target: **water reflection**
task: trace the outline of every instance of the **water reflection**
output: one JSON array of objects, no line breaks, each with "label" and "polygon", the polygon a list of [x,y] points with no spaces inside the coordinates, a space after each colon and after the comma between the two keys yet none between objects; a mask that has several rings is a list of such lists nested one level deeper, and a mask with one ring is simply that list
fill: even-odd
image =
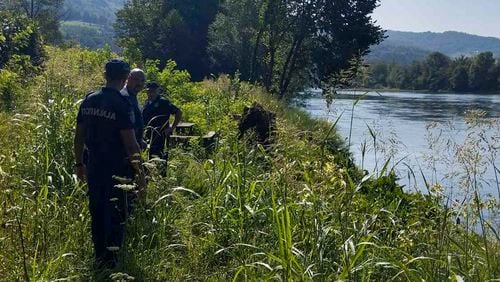
[{"label": "water reflection", "polygon": [[[500,118],[500,95],[441,94],[397,93],[369,93],[363,96],[364,92],[345,92],[337,95],[331,107],[327,109],[325,100],[317,96],[308,99],[305,107],[314,116],[334,120],[342,114],[336,128],[347,139],[351,134],[351,150],[357,163],[370,171],[375,171],[384,157],[390,156],[394,159],[393,163],[401,162],[397,168],[403,184],[410,188],[418,186],[422,189],[423,183],[422,178],[416,179],[409,179],[409,174],[422,170],[429,182],[446,184],[453,194],[453,187],[461,186],[456,179],[452,179],[449,175],[457,175],[461,172],[459,167],[451,163],[441,163],[433,159],[439,157],[456,158],[456,152],[451,149],[451,144],[460,144],[477,132],[471,133],[465,121],[467,111],[478,110],[484,111],[488,119]],[[496,193],[497,188],[493,169],[488,169],[482,177],[481,187],[484,193]],[[375,158],[372,138],[369,133],[368,126],[377,132],[380,143],[379,160]],[[485,133],[488,138],[493,138],[498,145],[499,133],[497,128]],[[372,148],[366,154],[362,154],[363,143],[372,144]],[[442,142],[438,148],[437,142],[430,139],[440,136]],[[496,165],[500,167],[498,152],[494,151]],[[356,105],[352,112],[352,105],[360,96],[364,97]],[[439,126],[428,128],[433,124],[439,124]]]},{"label": "water reflection", "polygon": [[[379,114],[388,117],[393,117],[405,120],[418,120],[438,122],[453,117],[464,117],[469,110],[480,110],[486,112],[486,116],[490,118],[496,118],[500,117],[500,95],[482,95],[460,94],[430,94],[408,93],[379,93],[369,93],[361,99],[367,103],[358,103],[359,107],[364,107],[373,114]],[[363,92],[345,92],[335,96],[335,102],[343,100],[353,101],[362,96]]]}]

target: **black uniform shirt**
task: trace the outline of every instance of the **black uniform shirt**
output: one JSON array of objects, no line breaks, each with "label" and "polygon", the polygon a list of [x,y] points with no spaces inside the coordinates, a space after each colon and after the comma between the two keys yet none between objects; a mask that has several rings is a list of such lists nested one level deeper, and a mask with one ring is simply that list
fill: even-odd
[{"label": "black uniform shirt", "polygon": [[157,130],[161,129],[168,128],[169,124],[168,124],[170,116],[177,113],[179,110],[176,106],[172,104],[166,99],[159,96],[155,100],[146,102],[142,112],[144,123],[146,127],[153,128]]},{"label": "black uniform shirt", "polygon": [[132,106],[133,107],[134,119],[135,119],[134,123],[134,127],[136,138],[139,143],[142,139],[143,136],[144,126],[142,115],[139,105],[138,100],[136,95],[134,95],[130,94],[126,86],[120,92],[129,102]]},{"label": "black uniform shirt", "polygon": [[134,128],[134,117],[132,105],[116,90],[104,87],[99,91],[88,95],[80,106],[77,119],[78,124],[83,123],[86,127],[86,137],[85,144],[89,153],[89,158],[88,162],[90,167],[116,170],[121,168],[127,163],[126,159],[127,155],[121,138],[120,131],[121,130]]}]

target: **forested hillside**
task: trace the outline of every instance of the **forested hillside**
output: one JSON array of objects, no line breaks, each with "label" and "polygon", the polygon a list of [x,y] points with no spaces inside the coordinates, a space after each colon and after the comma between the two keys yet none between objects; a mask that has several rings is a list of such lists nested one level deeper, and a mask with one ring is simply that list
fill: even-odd
[{"label": "forested hillside", "polygon": [[101,25],[107,25],[111,26],[116,18],[115,14],[117,10],[123,7],[125,0],[65,0],[64,3],[62,20],[67,21],[78,21]]},{"label": "forested hillside", "polygon": [[500,57],[500,38],[486,37],[459,32],[449,31],[443,33],[425,32],[421,33],[411,32],[389,31],[385,34],[389,37],[385,40],[385,44],[391,45],[415,47],[427,50],[439,52],[452,57],[456,57],[462,55],[476,55],[481,52],[491,51],[495,57]]},{"label": "forested hillside", "polygon": [[405,65],[409,64],[416,60],[422,60],[427,55],[433,52],[439,52],[453,58],[461,56],[473,56],[483,52],[492,52],[495,58],[500,57],[500,38],[486,37],[458,32],[450,31],[442,33],[426,32],[405,32],[388,30],[386,33],[387,38],[379,45],[372,48],[372,53],[367,56],[368,62],[384,62],[388,63],[393,62]]},{"label": "forested hillside", "polygon": [[368,63],[395,63],[403,65],[409,65],[415,61],[419,61],[425,59],[425,57],[431,53],[431,51],[415,47],[402,46],[396,45],[392,45],[383,42],[379,45],[371,47],[371,51],[365,58]]},{"label": "forested hillside", "polygon": [[116,17],[115,12],[122,7],[125,1],[123,0],[65,0],[61,18],[61,31],[64,40],[81,45],[83,47],[87,47],[92,49],[101,48],[109,44],[114,50],[118,50],[115,40],[115,35],[113,27]]}]

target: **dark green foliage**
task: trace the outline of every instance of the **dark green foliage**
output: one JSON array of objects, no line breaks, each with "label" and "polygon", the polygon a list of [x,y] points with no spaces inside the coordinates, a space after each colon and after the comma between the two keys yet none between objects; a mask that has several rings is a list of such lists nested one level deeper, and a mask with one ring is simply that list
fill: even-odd
[{"label": "dark green foliage", "polygon": [[233,74],[238,72],[241,79],[248,80],[255,80],[253,73],[262,73],[261,66],[257,65],[253,62],[253,57],[257,51],[257,55],[262,56],[261,52],[256,49],[256,41],[258,34],[259,18],[260,8],[257,1],[225,1],[224,5],[209,28],[208,41],[209,39],[208,50],[211,67],[214,73],[224,73]]},{"label": "dark green foliage", "polygon": [[19,78],[16,74],[6,70],[0,70],[0,112],[9,112],[13,111],[16,107],[16,105],[19,100],[20,92],[21,92],[19,84]]},{"label": "dark green foliage", "polygon": [[[144,163],[150,177],[146,198],[138,202],[127,224],[126,243],[119,254],[119,267],[107,273],[94,272],[86,189],[73,175],[72,145],[78,101],[103,82],[102,66],[110,58],[116,56],[108,50],[92,51],[73,48],[65,49],[48,48],[52,59],[47,62],[42,84],[34,82],[27,85],[29,96],[38,100],[25,115],[0,114],[0,272],[4,281],[54,281],[58,280],[93,281],[124,280],[145,281],[269,281],[400,281],[488,281],[498,277],[500,247],[492,232],[481,242],[481,236],[471,233],[476,215],[467,215],[466,225],[457,225],[449,209],[442,207],[443,199],[436,192],[426,195],[404,193],[391,170],[387,167],[369,176],[362,175],[351,162],[348,149],[330,122],[314,120],[304,111],[288,107],[257,86],[224,76],[199,83],[190,82],[188,72],[177,70],[172,60],[163,71],[156,67],[157,62],[148,62],[146,70],[168,93],[169,98],[182,107],[186,120],[195,122],[204,131],[215,128],[220,134],[219,147],[209,155],[202,154],[196,149],[171,149],[166,178],[158,173],[157,160]],[[276,144],[268,151],[237,140],[237,121],[232,117],[254,102],[258,102],[277,114]],[[469,203],[465,202],[455,209],[472,211]]]},{"label": "dark green foliage", "polygon": [[208,63],[206,53],[208,27],[213,20],[219,8],[219,0],[202,1],[198,0],[177,0],[163,1],[133,0],[126,3],[122,10],[117,13],[117,20],[115,26],[120,46],[126,49],[140,50],[144,59],[159,59],[162,67],[166,64],[168,60],[174,59],[180,68],[188,70],[194,80],[200,80],[209,74],[207,67]]},{"label": "dark green foliage", "polygon": [[448,78],[448,69],[450,65],[450,59],[444,55],[437,52],[435,52],[430,54],[427,58],[425,62],[425,66],[427,67],[427,82],[429,90],[434,91],[444,89],[448,89],[449,85]]},{"label": "dark green foliage", "polygon": [[470,87],[472,91],[489,91],[496,90],[497,73],[495,73],[495,60],[491,52],[482,53],[475,57],[470,66],[469,73],[469,79]]},{"label": "dark green foliage", "polygon": [[403,88],[406,82],[406,76],[405,69],[399,65],[395,64],[391,64],[387,67],[388,71],[386,79],[385,79],[387,87],[394,88]]},{"label": "dark green foliage", "polygon": [[388,205],[395,199],[401,200],[408,195],[403,191],[403,187],[397,184],[398,179],[394,171],[387,175],[376,178],[369,181],[362,187],[361,191],[366,194],[366,196],[374,201],[381,201],[385,203],[382,205]]},{"label": "dark green foliage", "polygon": [[13,111],[17,109],[21,103],[26,103],[21,99],[22,91],[22,85],[41,72],[45,57],[45,53],[39,31],[36,24],[25,16],[7,11],[0,11],[0,111]]},{"label": "dark green foliage", "polygon": [[194,80],[199,80],[212,73],[221,73],[238,74],[241,79],[262,83],[267,90],[282,97],[308,85],[332,85],[334,79],[342,70],[351,67],[352,58],[357,58],[366,54],[370,45],[378,43],[382,38],[382,30],[372,22],[370,15],[377,4],[379,0],[366,0],[333,2],[322,0],[309,1],[299,0],[260,1],[254,0],[234,1],[225,1],[220,5],[219,0],[201,1],[183,1],[133,0],[125,3],[124,8],[118,11],[115,26],[120,46],[124,48],[125,55],[140,65],[147,59],[159,59],[162,68],[168,60],[175,60],[179,68],[188,70]]},{"label": "dark green foliage", "polygon": [[261,82],[267,90],[282,97],[308,85],[312,85],[329,87],[335,84],[334,80],[342,70],[352,67],[352,59],[365,55],[370,45],[378,43],[382,38],[383,33],[380,27],[376,26],[370,16],[379,1],[374,0],[352,1],[326,1],[322,0],[308,1],[293,0],[261,1],[250,0],[240,1],[225,1],[223,8],[210,28],[208,52],[213,66],[217,72],[232,73],[239,71],[240,77],[246,80]]},{"label": "dark green foliage", "polygon": [[[25,16],[5,11],[0,11],[0,69],[10,66],[15,67],[16,64],[8,64],[13,60],[20,62],[28,60],[33,67],[41,67],[44,60],[44,55],[43,44],[36,24]],[[21,75],[33,75],[32,71],[27,73],[18,73]]]},{"label": "dark green foliage", "polygon": [[59,43],[61,40],[61,35],[59,31],[59,22],[61,7],[62,9],[63,0],[14,0],[10,1],[0,2],[0,9],[10,10],[15,12],[24,14],[30,19],[36,22],[45,41],[51,43]]},{"label": "dark green foliage", "polygon": [[386,81],[387,76],[388,72],[388,67],[386,64],[380,63],[376,63],[378,64],[373,64],[370,70],[371,70],[371,74],[369,77],[370,81],[368,82],[372,85],[376,85],[374,86],[382,88],[387,86]]},{"label": "dark green foliage", "polygon": [[380,62],[370,65],[367,72],[362,76],[357,78],[356,86],[360,87],[381,89],[385,88],[414,90],[439,91],[471,92],[482,93],[492,93],[500,90],[499,80],[500,78],[500,66],[493,57],[492,52],[487,52],[481,53],[474,57],[460,57],[452,59],[441,53],[435,52],[428,55],[424,61],[416,61],[409,65],[399,65],[394,63],[388,64]]},{"label": "dark green foliage", "polygon": [[452,63],[452,68],[450,76],[450,86],[453,91],[458,92],[464,92],[469,91],[469,74],[468,70],[470,63],[470,59],[462,56],[456,59]]},{"label": "dark green foliage", "polygon": [[320,81],[325,82],[342,70],[347,69],[351,66],[351,59],[361,57],[367,54],[371,45],[375,45],[381,42],[383,38],[383,33],[380,27],[374,24],[370,15],[378,4],[378,0],[350,1],[326,1],[319,2],[321,9],[312,13],[318,14],[319,19],[315,19],[315,29],[312,31],[314,35],[313,52],[313,63],[319,68],[317,75]]}]

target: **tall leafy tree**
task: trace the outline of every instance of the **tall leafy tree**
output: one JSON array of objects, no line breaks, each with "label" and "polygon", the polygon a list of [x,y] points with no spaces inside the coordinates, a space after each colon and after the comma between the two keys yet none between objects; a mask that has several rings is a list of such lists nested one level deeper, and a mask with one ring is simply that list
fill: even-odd
[{"label": "tall leafy tree", "polygon": [[[214,65],[221,69],[226,63],[231,66],[227,71],[239,70],[244,78],[260,82],[270,91],[282,97],[305,85],[305,81],[318,86],[332,86],[336,77],[344,70],[352,66],[353,58],[358,58],[367,53],[370,45],[379,43],[383,36],[383,31],[375,25],[370,16],[377,5],[378,0],[344,0],[338,1],[316,0],[227,0],[223,9],[210,29],[209,54]],[[232,51],[230,56],[223,52],[223,47]]]},{"label": "tall leafy tree", "polygon": [[119,40],[119,44],[126,49],[140,50],[144,59],[159,59],[162,66],[169,60],[174,59],[180,68],[187,69],[195,80],[200,80],[209,73],[208,66],[208,58],[206,54],[208,28],[214,19],[219,7],[219,0],[131,0],[126,2],[124,8],[117,12],[117,19],[115,27]]},{"label": "tall leafy tree", "polygon": [[427,69],[427,81],[428,89],[432,91],[436,91],[449,88],[448,71],[451,62],[449,58],[445,55],[439,52],[435,52],[430,54],[427,58],[425,62]]},{"label": "tall leafy tree", "polygon": [[51,43],[58,43],[61,39],[61,34],[59,31],[59,25],[60,13],[64,0],[7,0],[0,2],[0,8],[7,10],[11,10],[18,13],[23,13],[30,19],[36,21],[45,40]]},{"label": "tall leafy tree", "polygon": [[355,1],[351,0],[337,1],[322,0],[317,2],[319,10],[312,13],[316,16],[315,23],[315,27],[313,31],[314,44],[312,46],[314,57],[313,63],[318,67],[316,74],[324,88],[330,88],[335,86],[335,79],[341,71],[349,68],[353,61],[352,58],[360,58],[369,53],[369,46],[380,43],[383,38],[383,32],[380,27],[375,24],[371,17],[374,10],[378,5],[379,0],[367,0]]},{"label": "tall leafy tree", "polygon": [[409,84],[409,88],[415,90],[419,90],[426,89],[425,80],[427,76],[427,69],[424,65],[423,63],[416,61],[409,66],[408,75]]},{"label": "tall leafy tree", "polygon": [[477,55],[472,62],[470,66],[469,73],[470,86],[473,91],[487,92],[495,90],[497,77],[495,65],[495,60],[491,52],[484,52]]},{"label": "tall leafy tree", "polygon": [[388,87],[396,89],[401,89],[406,88],[406,72],[404,68],[399,65],[393,63],[389,65],[388,70],[386,81]]},{"label": "tall leafy tree", "polygon": [[464,66],[456,66],[458,67],[454,68],[451,74],[450,81],[450,85],[452,90],[458,92],[464,92],[468,91],[469,87],[469,82],[468,71],[466,67]]},{"label": "tall leafy tree", "polygon": [[450,87],[453,91],[460,92],[464,92],[469,91],[469,78],[468,71],[470,67],[471,61],[469,58],[462,56],[453,60],[451,67],[450,76]]},{"label": "tall leafy tree", "polygon": [[388,71],[388,67],[386,64],[382,63],[379,63],[372,65],[369,72],[370,77],[370,81],[369,79],[370,84],[378,88],[382,88],[387,86],[387,80],[386,82]]},{"label": "tall leafy tree", "polygon": [[40,34],[35,23],[23,15],[16,14],[9,11],[0,11],[0,69],[9,69],[15,71],[20,75],[27,76],[35,74],[37,68],[41,67],[44,61],[45,55]]}]

